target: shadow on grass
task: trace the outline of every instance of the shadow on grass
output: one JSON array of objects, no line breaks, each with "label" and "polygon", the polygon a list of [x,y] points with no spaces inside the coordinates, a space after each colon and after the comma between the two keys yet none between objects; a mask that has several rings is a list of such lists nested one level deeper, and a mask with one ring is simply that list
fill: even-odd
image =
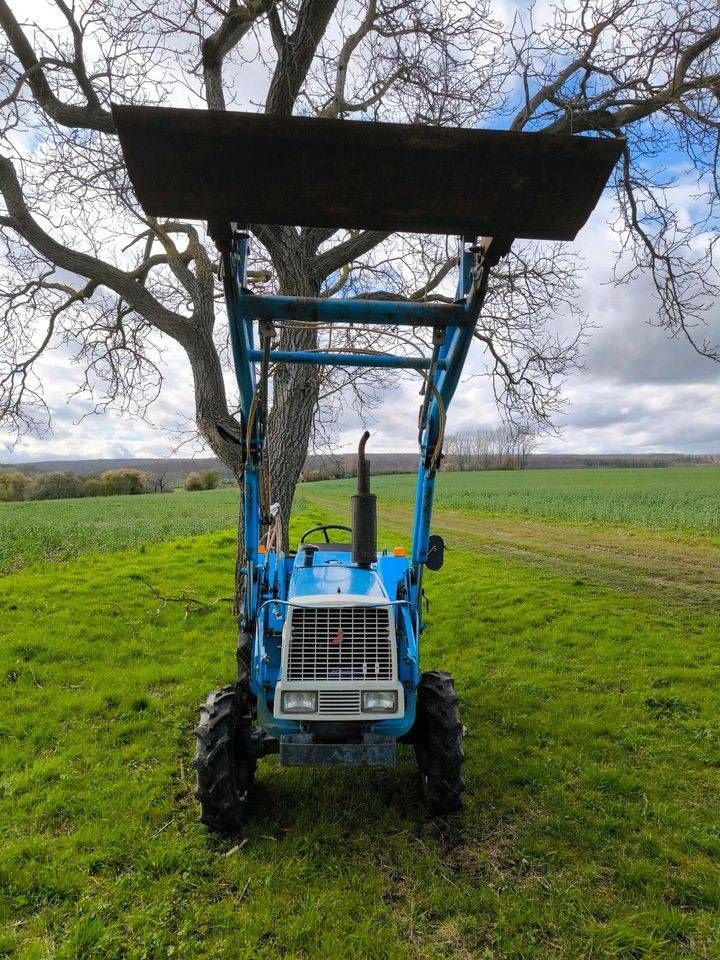
[{"label": "shadow on grass", "polygon": [[345,857],[349,847],[382,844],[384,838],[403,833],[426,837],[434,834],[443,847],[454,846],[463,840],[463,814],[442,818],[429,815],[422,799],[418,771],[410,748],[401,746],[397,766],[393,768],[337,767],[283,768],[273,756],[259,762],[257,778],[244,828],[236,834],[223,837],[210,835],[212,844],[247,840],[246,851],[252,852],[253,843],[261,839],[279,841],[290,840],[310,845],[343,842],[337,849],[338,856]]}]

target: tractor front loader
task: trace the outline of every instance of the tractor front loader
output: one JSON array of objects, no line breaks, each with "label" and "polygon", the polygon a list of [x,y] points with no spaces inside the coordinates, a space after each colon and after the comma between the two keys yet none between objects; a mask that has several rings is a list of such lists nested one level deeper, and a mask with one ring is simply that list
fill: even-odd
[{"label": "tractor front loader", "polygon": [[[489,272],[517,238],[572,240],[592,211],[623,147],[620,139],[440,128],[116,105],[113,114],[138,199],[149,216],[205,219],[222,256],[222,273],[241,409],[243,474],[244,588],[236,680],[206,698],[197,729],[197,790],[203,822],[216,831],[234,831],[242,826],[259,759],[277,753],[281,765],[393,765],[399,741],[413,742],[425,801],[432,814],[450,814],[461,807],[462,727],[453,680],[445,671],[422,672],[419,647],[423,626],[423,570],[442,567],[444,543],[430,532],[435,477],[441,462],[445,425],[487,290]],[[351,497],[351,526],[324,525],[304,532],[295,551],[281,541],[282,522],[260,491],[273,490],[266,459],[269,368],[278,364],[310,364],[415,369],[424,376],[411,552],[377,548],[375,496],[371,493],[364,433],[358,450],[357,492]],[[452,303],[255,295],[247,286],[247,266],[251,227],[255,223],[410,231],[459,235],[456,295]],[[432,349],[426,357],[272,349],[277,326],[297,321],[432,328]]]}]

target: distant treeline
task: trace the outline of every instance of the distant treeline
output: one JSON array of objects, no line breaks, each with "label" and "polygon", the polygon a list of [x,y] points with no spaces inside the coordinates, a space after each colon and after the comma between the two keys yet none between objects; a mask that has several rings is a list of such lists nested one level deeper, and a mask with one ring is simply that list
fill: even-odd
[{"label": "distant treeline", "polygon": [[[468,430],[446,435],[444,441],[443,469],[459,471],[525,469],[532,450],[537,441],[536,435],[528,428],[508,427]],[[325,464],[309,466],[312,461],[310,457],[300,479],[309,482],[326,479],[339,479],[356,476],[357,470],[357,457],[353,455],[329,457]],[[371,473],[383,475],[412,472],[417,468],[417,455],[370,454]],[[399,458],[409,458],[410,462],[398,462]]]},{"label": "distant treeline", "polygon": [[720,454],[696,454],[652,453],[650,454],[616,454],[558,455],[557,459],[563,463],[548,462],[554,459],[552,455],[538,454],[530,457],[529,467],[537,469],[552,467],[611,468],[663,468],[681,466],[720,466]]},{"label": "distant treeline", "polygon": [[139,470],[151,478],[162,477],[168,487],[182,487],[186,477],[193,472],[203,473],[208,470],[215,470],[222,480],[235,480],[232,472],[215,457],[204,457],[131,458],[116,458],[69,460],[51,460],[10,464],[0,464],[0,473],[11,470],[16,470],[33,477],[43,473],[55,472],[72,473],[80,477],[97,477],[109,471],[130,469]]},{"label": "distant treeline", "polygon": [[[18,470],[8,470],[0,473],[0,501],[48,500],[121,495],[134,495],[171,492],[176,487],[165,473],[150,474],[136,468],[121,468],[104,471],[96,476],[80,476],[70,471],[51,471],[30,476]],[[210,469],[202,472],[192,472],[187,475],[184,482],[185,489],[191,491],[216,489],[222,480],[217,470]]]},{"label": "distant treeline", "polygon": [[[0,466],[0,499],[17,499],[13,492],[19,488],[23,490],[23,499],[36,499],[31,491],[63,488],[81,491],[61,496],[105,495],[116,491],[118,474],[139,473],[144,477],[141,491],[132,483],[132,489],[120,492],[163,492],[184,486],[189,489],[202,489],[196,478],[216,473],[221,485],[235,484],[235,478],[228,469],[215,458],[191,459],[187,458],[119,460],[50,461]],[[549,454],[532,452],[536,442],[531,434],[509,436],[502,430],[479,430],[452,433],[445,438],[443,470],[462,470],[604,468],[657,468],[679,466],[720,466],[720,454],[689,454],[667,453],[633,454]],[[350,478],[356,475],[357,454],[351,452],[339,454],[312,454],[308,456],[300,481]],[[418,453],[374,453],[371,448],[368,453],[372,475],[414,473],[418,464]],[[16,479],[19,473],[26,479]],[[87,483],[87,492],[81,492]]]},{"label": "distant treeline", "polygon": [[443,465],[447,469],[458,471],[501,470],[527,469],[530,454],[537,443],[537,436],[530,428],[503,426],[492,429],[476,429],[461,431],[447,436],[445,440],[445,460]]}]

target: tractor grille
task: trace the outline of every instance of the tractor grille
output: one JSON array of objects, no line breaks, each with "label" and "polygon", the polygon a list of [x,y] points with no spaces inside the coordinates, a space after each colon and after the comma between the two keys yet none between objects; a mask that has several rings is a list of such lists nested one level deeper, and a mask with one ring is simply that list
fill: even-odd
[{"label": "tractor grille", "polygon": [[337,691],[329,691],[325,690],[319,692],[318,714],[326,716],[353,714],[357,714],[361,713],[361,695],[359,690]]},{"label": "tractor grille", "polygon": [[389,609],[380,607],[353,606],[315,608],[293,607],[291,619],[291,632],[287,664],[287,679],[329,681],[392,680],[392,654]]}]

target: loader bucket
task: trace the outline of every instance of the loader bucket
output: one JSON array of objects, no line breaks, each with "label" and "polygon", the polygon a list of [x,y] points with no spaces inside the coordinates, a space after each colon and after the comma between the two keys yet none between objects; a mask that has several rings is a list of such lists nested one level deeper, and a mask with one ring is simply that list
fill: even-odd
[{"label": "loader bucket", "polygon": [[265,223],[323,227],[562,240],[573,239],[591,213],[622,149],[621,139],[348,121],[229,112],[115,105],[112,113],[137,197],[148,215],[241,224]]}]

